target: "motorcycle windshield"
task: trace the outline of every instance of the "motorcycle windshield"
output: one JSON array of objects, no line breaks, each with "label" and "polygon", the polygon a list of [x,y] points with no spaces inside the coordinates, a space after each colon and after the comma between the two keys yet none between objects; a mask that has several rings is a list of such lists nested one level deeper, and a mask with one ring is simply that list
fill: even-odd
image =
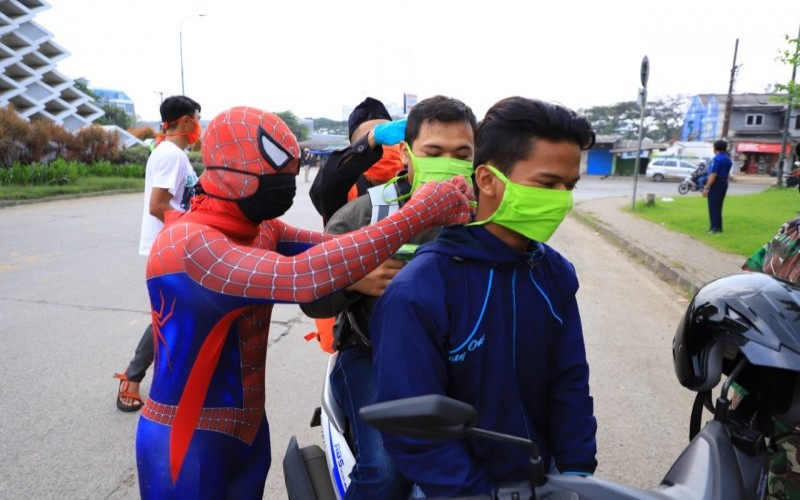
[{"label": "motorcycle windshield", "polygon": [[785,369],[800,372],[800,286],[760,273],[742,273],[719,279],[708,284],[698,291],[690,306],[696,309],[694,317],[703,322],[702,328],[715,335],[720,334],[728,348],[733,348],[741,352],[754,365]]}]

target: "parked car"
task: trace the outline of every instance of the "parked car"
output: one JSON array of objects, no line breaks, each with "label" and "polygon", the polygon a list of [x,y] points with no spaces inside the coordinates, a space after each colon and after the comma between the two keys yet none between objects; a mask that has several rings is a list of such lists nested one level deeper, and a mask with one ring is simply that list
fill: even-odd
[{"label": "parked car", "polygon": [[648,165],[646,171],[646,177],[651,179],[656,182],[660,182],[666,179],[672,179],[683,180],[686,176],[690,176],[699,167],[695,164],[686,160],[674,159],[654,159]]}]

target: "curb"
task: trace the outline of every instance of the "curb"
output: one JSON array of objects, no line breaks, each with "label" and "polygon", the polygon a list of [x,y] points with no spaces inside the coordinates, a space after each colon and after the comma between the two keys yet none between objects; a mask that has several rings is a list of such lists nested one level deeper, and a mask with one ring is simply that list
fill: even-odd
[{"label": "curb", "polygon": [[685,293],[691,296],[704,284],[682,270],[671,265],[666,261],[655,255],[644,247],[627,238],[613,228],[602,222],[579,208],[575,207],[571,214],[581,223],[597,231],[613,244],[626,251],[633,256],[641,260],[644,265],[653,271],[664,280],[677,286]]},{"label": "curb", "polygon": [[141,189],[125,189],[93,192],[89,193],[79,193],[53,196],[35,199],[15,200],[0,200],[0,209],[17,206],[66,200],[89,197],[106,196],[111,195],[136,193],[141,192]]}]

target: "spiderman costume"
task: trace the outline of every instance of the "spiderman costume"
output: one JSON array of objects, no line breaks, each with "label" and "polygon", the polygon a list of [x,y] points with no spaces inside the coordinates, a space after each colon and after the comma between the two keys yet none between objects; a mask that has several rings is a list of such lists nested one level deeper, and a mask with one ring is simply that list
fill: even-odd
[{"label": "spiderman costume", "polygon": [[278,116],[252,108],[238,107],[222,112],[209,123],[203,139],[203,159],[207,169],[199,181],[204,193],[193,199],[190,213],[169,213],[165,227],[155,241],[147,264],[147,283],[152,308],[155,348],[155,372],[150,394],[144,406],[137,431],[136,448],[140,491],[142,498],[261,498],[270,462],[269,428],[265,412],[265,362],[272,304],[310,302],[354,283],[378,266],[414,234],[434,226],[468,222],[471,212],[466,183],[460,179],[447,184],[428,183],[397,213],[372,226],[337,237],[292,227],[276,219],[292,205],[300,151],[294,136]]}]

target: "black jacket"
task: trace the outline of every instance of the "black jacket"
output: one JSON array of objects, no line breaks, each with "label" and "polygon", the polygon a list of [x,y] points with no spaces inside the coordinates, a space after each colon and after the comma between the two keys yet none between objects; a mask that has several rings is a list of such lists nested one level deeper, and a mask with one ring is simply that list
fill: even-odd
[{"label": "black jacket", "polygon": [[349,147],[333,152],[315,177],[309,192],[312,203],[326,224],[336,212],[347,203],[347,195],[353,185],[357,184],[359,196],[363,194],[372,185],[362,174],[378,161],[382,157],[383,149],[379,144],[376,149],[369,148],[368,135],[364,136]]},{"label": "black jacket", "polygon": [[[336,340],[334,345],[338,350],[339,345],[361,342],[358,332],[365,337],[369,339],[369,332],[368,327],[373,308],[377,298],[368,296],[355,292],[341,290],[314,302],[303,304],[299,304],[302,311],[308,316],[314,318],[321,318],[338,316],[334,333]],[[372,206],[369,195],[362,195],[346,204],[333,215],[325,227],[325,232],[331,234],[343,234],[369,225],[372,214]],[[409,243],[422,244],[433,240],[439,232],[439,228],[434,228],[413,237]],[[404,179],[397,180],[397,189],[399,196],[410,192],[410,186]],[[349,320],[348,316],[353,318],[356,324],[352,325]]]}]

